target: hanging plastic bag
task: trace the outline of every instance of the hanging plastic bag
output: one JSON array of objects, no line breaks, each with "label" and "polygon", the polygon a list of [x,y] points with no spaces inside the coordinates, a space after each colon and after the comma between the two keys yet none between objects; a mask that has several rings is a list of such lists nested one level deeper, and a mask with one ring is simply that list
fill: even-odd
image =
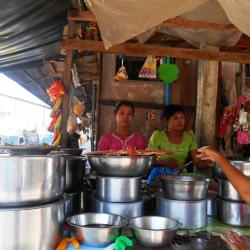
[{"label": "hanging plastic bag", "polygon": [[146,78],[155,79],[157,75],[156,74],[157,61],[154,57],[150,55],[150,56],[147,57],[139,73],[139,77],[142,78]]},{"label": "hanging plastic bag", "polygon": [[115,80],[117,81],[121,81],[128,80],[128,75],[125,67],[123,62],[123,58],[121,59],[122,65],[118,70],[115,76],[114,77]]}]

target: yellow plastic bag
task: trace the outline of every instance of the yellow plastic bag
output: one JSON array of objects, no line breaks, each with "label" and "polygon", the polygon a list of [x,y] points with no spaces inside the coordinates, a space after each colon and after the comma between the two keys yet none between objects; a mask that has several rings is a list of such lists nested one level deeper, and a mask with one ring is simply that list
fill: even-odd
[{"label": "yellow plastic bag", "polygon": [[150,56],[147,57],[145,62],[144,63],[144,64],[141,69],[139,75],[140,78],[146,78],[155,79],[157,75],[156,74],[157,61],[154,57],[150,55]]}]

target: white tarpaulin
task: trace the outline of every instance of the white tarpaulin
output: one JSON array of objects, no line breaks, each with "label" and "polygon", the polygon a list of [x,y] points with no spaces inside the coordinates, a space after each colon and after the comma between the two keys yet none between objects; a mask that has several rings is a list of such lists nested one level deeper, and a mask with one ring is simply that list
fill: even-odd
[{"label": "white tarpaulin", "polygon": [[[243,32],[250,36],[250,0],[161,0],[99,0],[85,0],[91,10],[94,14],[98,23],[105,47],[108,48],[113,45],[122,43],[144,32],[154,33],[151,30],[166,20],[177,16],[181,16],[191,20],[215,23],[232,23]],[[165,32],[175,34],[181,37],[190,43],[198,47],[205,45],[219,46],[226,45],[234,45],[241,36],[241,32],[235,31],[201,30],[173,28],[162,31]]]}]

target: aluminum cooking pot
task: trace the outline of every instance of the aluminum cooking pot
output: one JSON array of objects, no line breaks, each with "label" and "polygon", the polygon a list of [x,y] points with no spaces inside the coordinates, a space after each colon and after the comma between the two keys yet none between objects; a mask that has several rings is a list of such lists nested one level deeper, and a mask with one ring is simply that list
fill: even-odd
[{"label": "aluminum cooking pot", "polygon": [[65,178],[65,164],[61,164],[61,159],[57,156],[16,156],[0,155],[0,207],[7,206],[21,206],[42,204],[59,199],[64,194]]},{"label": "aluminum cooking pot", "polygon": [[0,249],[13,250],[50,250],[55,249],[58,244],[63,236],[63,226],[65,215],[65,202],[67,198],[67,196],[56,202],[40,206],[32,206],[21,208],[0,208]]},{"label": "aluminum cooking pot", "polygon": [[179,200],[184,200],[182,201],[188,200],[192,201],[193,200],[201,200],[205,199],[207,194],[209,182],[209,179],[200,177],[192,176],[163,176],[161,179],[162,186],[164,197],[168,199]]},{"label": "aluminum cooking pot", "polygon": [[99,176],[97,177],[96,188],[96,196],[99,200],[107,202],[132,202],[137,201],[141,199],[141,177],[105,177]]},{"label": "aluminum cooking pot", "polygon": [[249,204],[237,202],[227,201],[221,199],[217,199],[217,206],[218,220],[223,223],[226,224],[234,226],[245,227],[250,227],[250,206]]},{"label": "aluminum cooking pot", "polygon": [[61,164],[64,164],[66,169],[65,176],[65,192],[69,193],[76,192],[81,190],[83,186],[83,180],[85,173],[86,158],[81,156],[73,156],[70,154],[66,154],[60,151],[53,151],[48,154],[50,156],[56,156],[60,157]]},{"label": "aluminum cooking pot", "polygon": [[206,200],[192,201],[185,201],[165,199],[162,195],[163,194],[156,194],[156,211],[157,215],[164,216],[169,218],[173,218],[183,224],[181,228],[186,229],[195,229],[200,228],[205,226],[207,222],[207,204]]},{"label": "aluminum cooking pot", "polygon": [[83,179],[85,174],[85,170],[86,158],[84,158],[80,156],[69,156],[71,157],[66,157],[66,173],[65,188],[65,192],[75,192],[81,190],[83,186]]},{"label": "aluminum cooking pot", "polygon": [[219,178],[218,181],[219,192],[219,196],[221,199],[235,201],[243,202],[243,201],[239,194],[233,186],[228,180],[222,179]]},{"label": "aluminum cooking pot", "polygon": [[109,156],[91,153],[88,153],[87,156],[89,163],[94,170],[96,170],[97,174],[98,175],[102,176],[133,177],[137,177],[145,175],[148,173],[153,164],[155,157],[151,156],[138,156],[134,157],[124,156]]},{"label": "aluminum cooking pot", "polygon": [[[233,160],[229,162],[245,175],[248,176],[250,176],[250,161],[245,161]],[[227,179],[227,178],[224,174],[220,167],[217,165],[216,164],[215,171],[215,175],[218,177],[222,179]]]}]

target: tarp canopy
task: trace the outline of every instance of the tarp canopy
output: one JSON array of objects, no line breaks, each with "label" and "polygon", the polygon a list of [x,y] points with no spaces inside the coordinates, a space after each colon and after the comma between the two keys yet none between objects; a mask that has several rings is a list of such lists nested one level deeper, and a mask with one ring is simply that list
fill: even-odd
[{"label": "tarp canopy", "polygon": [[106,48],[122,43],[145,32],[149,32],[164,21],[179,16],[195,21],[200,21],[223,24],[234,24],[240,31],[197,30],[174,28],[166,29],[164,32],[177,35],[197,47],[206,46],[220,46],[224,45],[231,46],[237,43],[242,32],[250,36],[250,24],[249,20],[250,12],[250,0],[159,0],[140,0],[136,1],[130,0],[86,0],[87,4],[94,14],[98,23],[104,44]]},{"label": "tarp canopy", "polygon": [[60,41],[62,37],[63,29],[64,25],[67,24],[67,9],[70,7],[68,1],[56,0],[8,0],[10,1],[0,0],[0,72],[4,73],[9,77],[16,81],[28,90],[47,103],[50,104],[48,97],[45,91],[49,82],[54,79],[47,78],[47,71],[43,68],[43,59],[52,58],[60,54]]}]

